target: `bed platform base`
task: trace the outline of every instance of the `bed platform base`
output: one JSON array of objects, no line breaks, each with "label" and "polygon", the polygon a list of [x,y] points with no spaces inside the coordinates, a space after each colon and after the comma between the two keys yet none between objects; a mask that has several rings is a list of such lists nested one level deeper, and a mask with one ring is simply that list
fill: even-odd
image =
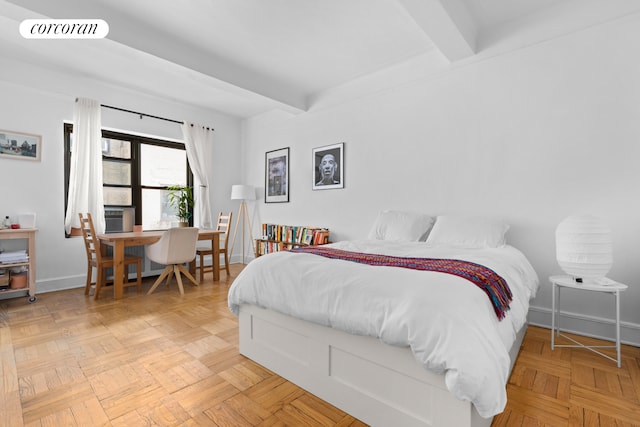
[{"label": "bed platform base", "polygon": [[[458,400],[446,389],[444,376],[430,372],[420,366],[409,349],[387,345],[372,337],[357,336],[249,305],[242,305],[240,309],[240,353],[371,426],[383,426],[488,427],[492,420],[480,417],[472,403]],[[512,366],[516,358],[526,329],[526,325],[519,334],[511,352]]]}]

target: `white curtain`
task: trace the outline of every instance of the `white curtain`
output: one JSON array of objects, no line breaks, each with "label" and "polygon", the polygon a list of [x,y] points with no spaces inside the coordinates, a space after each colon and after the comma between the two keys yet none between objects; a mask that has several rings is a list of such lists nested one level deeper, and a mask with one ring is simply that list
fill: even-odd
[{"label": "white curtain", "polygon": [[75,103],[73,128],[68,201],[65,222],[65,231],[70,234],[71,228],[80,228],[78,213],[91,213],[95,228],[97,233],[103,233],[105,229],[103,194],[101,125],[101,107],[98,101],[85,98],[78,98]]},{"label": "white curtain", "polygon": [[211,156],[207,154],[213,143],[213,130],[210,130],[201,125],[184,121],[181,127],[185,143],[186,151],[189,164],[200,186],[193,192],[196,200],[195,204],[199,215],[199,227],[213,229],[212,213],[210,203],[208,171],[212,170],[212,165],[210,160]]}]

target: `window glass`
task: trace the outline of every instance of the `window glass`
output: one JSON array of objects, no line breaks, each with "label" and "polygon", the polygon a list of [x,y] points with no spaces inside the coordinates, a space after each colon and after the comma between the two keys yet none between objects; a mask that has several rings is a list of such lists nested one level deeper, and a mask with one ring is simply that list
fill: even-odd
[{"label": "window glass", "polygon": [[186,151],[182,150],[178,150],[167,147],[146,144],[142,144],[140,153],[141,161],[141,185],[144,187],[164,187],[174,185],[186,185]]},{"label": "window glass", "polygon": [[149,230],[166,229],[172,227],[174,223],[178,221],[175,209],[167,205],[168,193],[166,190],[158,189],[142,189],[142,203],[144,207],[142,222],[143,230]]},{"label": "window glass", "polygon": [[131,159],[131,142],[127,141],[107,138],[102,138],[102,150],[103,156],[107,157],[123,159]]},{"label": "window glass", "polygon": [[103,160],[102,164],[103,168],[103,183],[106,185],[131,185],[131,164],[128,162],[118,162],[106,160]]},{"label": "window glass", "polygon": [[105,186],[103,189],[103,202],[105,206],[132,206],[132,189],[129,187],[114,187]]}]

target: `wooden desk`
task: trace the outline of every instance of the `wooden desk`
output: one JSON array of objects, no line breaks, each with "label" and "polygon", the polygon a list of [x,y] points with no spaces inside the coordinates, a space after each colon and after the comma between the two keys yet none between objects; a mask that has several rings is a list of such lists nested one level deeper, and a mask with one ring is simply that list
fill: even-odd
[{"label": "wooden desk", "polygon": [[[144,232],[130,232],[101,234],[97,237],[103,245],[113,246],[114,276],[114,299],[121,299],[123,295],[124,257],[124,248],[130,246],[140,246],[152,244],[158,241],[165,231],[146,231]],[[214,281],[219,280],[220,269],[219,252],[219,237],[223,231],[199,229],[198,240],[211,240],[211,244],[213,249],[213,277]],[[195,269],[195,258],[190,264],[190,269]]]}]

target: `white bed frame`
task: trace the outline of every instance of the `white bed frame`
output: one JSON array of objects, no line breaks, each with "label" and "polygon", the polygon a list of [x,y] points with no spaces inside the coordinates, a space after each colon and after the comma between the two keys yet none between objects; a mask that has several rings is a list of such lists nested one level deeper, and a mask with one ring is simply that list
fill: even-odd
[{"label": "white bed frame", "polygon": [[[371,426],[384,426],[489,427],[492,420],[480,417],[472,403],[456,399],[446,388],[444,377],[424,369],[415,359],[410,349],[387,345],[372,337],[358,336],[283,315],[276,312],[249,305],[241,305],[239,318],[240,332],[240,353]],[[510,354],[513,368],[526,328],[526,324],[520,332]]]}]

